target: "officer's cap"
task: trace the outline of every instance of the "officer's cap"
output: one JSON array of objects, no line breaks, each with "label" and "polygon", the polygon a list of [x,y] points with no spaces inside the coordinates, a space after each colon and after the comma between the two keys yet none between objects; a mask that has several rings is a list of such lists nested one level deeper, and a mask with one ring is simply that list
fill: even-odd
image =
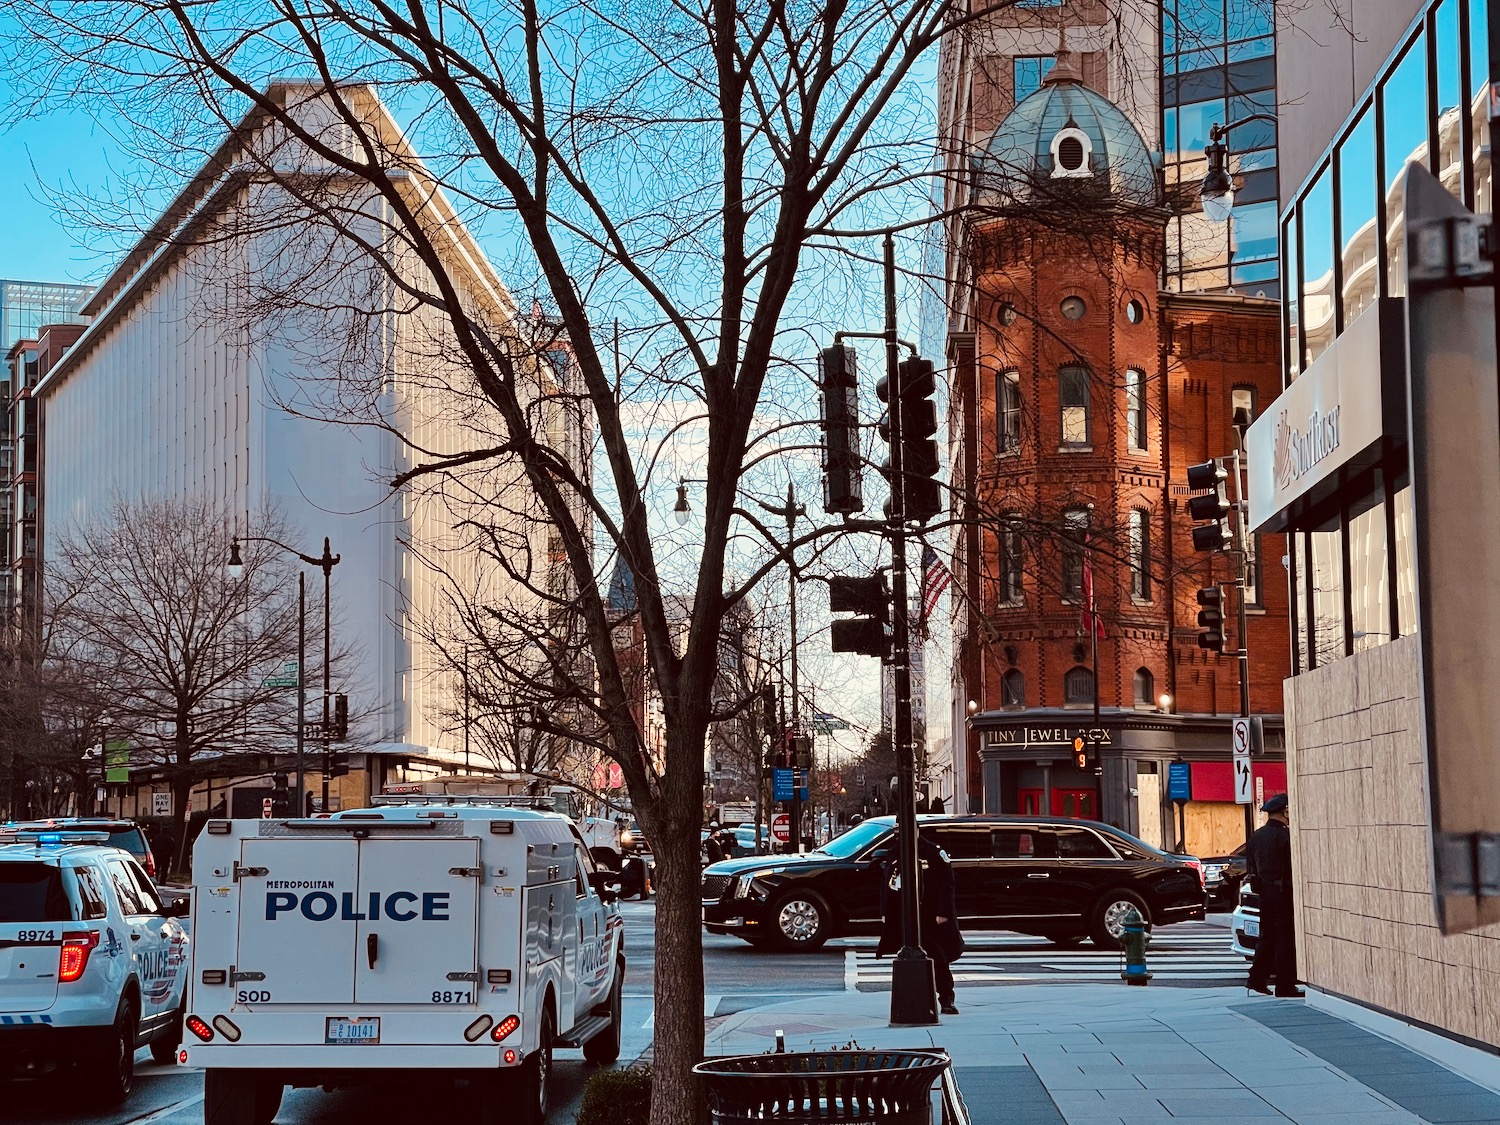
[{"label": "officer's cap", "polygon": [[1261,807],[1262,812],[1270,814],[1284,812],[1288,807],[1288,797],[1285,793],[1275,795],[1266,801]]}]

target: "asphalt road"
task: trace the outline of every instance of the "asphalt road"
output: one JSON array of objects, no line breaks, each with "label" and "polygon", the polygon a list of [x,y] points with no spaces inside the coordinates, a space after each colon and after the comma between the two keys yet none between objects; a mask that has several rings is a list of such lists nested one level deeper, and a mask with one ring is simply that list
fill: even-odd
[{"label": "asphalt road", "polygon": [[[817,952],[795,955],[761,951],[735,938],[705,935],[705,1019],[720,1017],[748,1008],[814,994],[887,987],[878,980],[879,965],[868,979],[875,939],[836,939]],[[144,1049],[137,1056],[137,1088],[122,1108],[102,1115],[89,1110],[84,1101],[86,1075],[58,1083],[18,1086],[0,1092],[1,1118],[9,1125],[195,1125],[202,1120],[202,1081],[199,1072],[156,1065]],[[417,1082],[408,1087],[342,1091],[288,1090],[276,1121],[284,1125],[368,1125],[369,1121],[466,1119],[469,1115],[460,1092]],[[1118,986],[1117,974],[1095,970],[1101,954],[1088,945],[1069,950],[1007,934],[967,934],[971,952],[957,966],[961,991],[967,984],[962,966],[968,961],[975,985],[1021,983],[1012,977],[1018,968],[1026,979],[1034,962],[1053,979],[1107,980]],[[627,972],[621,1066],[648,1052],[652,1042],[655,920],[655,902],[622,903],[627,929]],[[554,1059],[552,1123],[562,1125],[574,1120],[588,1076],[597,1068],[584,1062],[578,1050],[559,1050]],[[1157,931],[1164,961],[1179,942],[1183,956],[1191,956],[1187,943],[1198,940],[1228,946],[1227,917],[1219,915],[1188,930],[1180,926]],[[984,979],[986,957],[996,961],[993,980]],[[1236,978],[1243,979],[1242,962],[1230,958]]]}]

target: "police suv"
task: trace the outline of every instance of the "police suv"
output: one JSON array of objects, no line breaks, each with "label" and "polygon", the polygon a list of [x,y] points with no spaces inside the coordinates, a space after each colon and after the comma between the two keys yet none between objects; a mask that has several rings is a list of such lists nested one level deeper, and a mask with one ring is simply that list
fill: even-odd
[{"label": "police suv", "polygon": [[128,852],[108,845],[108,832],[46,831],[0,827],[0,1072],[11,1078],[43,1077],[74,1063],[85,1069],[89,1094],[105,1106],[119,1103],[131,1092],[136,1049],[148,1043],[157,1062],[171,1062],[177,1050],[183,1018],[188,932],[177,919],[187,912],[186,900],[164,904],[150,878]]},{"label": "police suv", "polygon": [[525,807],[523,798],[418,795],[377,798],[377,807],[310,819],[210,820],[194,845],[194,951],[181,1063],[204,1068],[206,1125],[264,1125],[275,1117],[285,1085],[333,1087],[377,1082],[396,1072],[440,1073],[477,1089],[479,1121],[535,1125],[545,1119],[553,1048],[577,1046],[591,1062],[612,1062],[619,1054],[625,962],[622,920],[606,873],[597,872],[577,828],[564,816]]}]

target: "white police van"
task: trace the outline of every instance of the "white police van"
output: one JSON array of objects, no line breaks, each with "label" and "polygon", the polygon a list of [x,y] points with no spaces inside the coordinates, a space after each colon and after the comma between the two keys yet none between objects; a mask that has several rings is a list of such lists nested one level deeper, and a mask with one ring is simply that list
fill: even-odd
[{"label": "white police van", "polygon": [[171,1062],[177,1050],[182,1023],[189,933],[177,919],[188,910],[185,900],[164,904],[151,880],[130,853],[108,844],[108,832],[0,828],[0,1074],[13,1078],[44,1077],[76,1064],[86,1077],[80,1085],[95,1103],[119,1104],[132,1090],[136,1049],[147,1043],[158,1062]]},{"label": "white police van", "polygon": [[181,1063],[204,1068],[206,1125],[264,1125],[275,1117],[285,1085],[334,1087],[372,1083],[415,1071],[463,1080],[478,1092],[478,1120],[533,1125],[545,1120],[553,1049],[578,1045],[592,1062],[611,1062],[619,1055],[625,963],[622,918],[574,825],[562,815],[517,806],[514,798],[416,796],[377,798],[377,807],[310,819],[210,820],[194,846],[193,960]]}]

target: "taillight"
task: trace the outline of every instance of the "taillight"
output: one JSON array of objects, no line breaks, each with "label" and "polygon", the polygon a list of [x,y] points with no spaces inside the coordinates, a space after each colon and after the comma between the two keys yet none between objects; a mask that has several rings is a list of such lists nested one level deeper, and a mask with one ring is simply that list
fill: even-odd
[{"label": "taillight", "polygon": [[183,1022],[186,1029],[204,1042],[208,1042],[214,1038],[214,1031],[206,1022],[196,1015],[191,1015]]},{"label": "taillight", "polygon": [[58,977],[60,983],[74,982],[81,978],[86,968],[90,952],[100,943],[100,932],[96,931],[64,933],[60,954]]},{"label": "taillight", "polygon": [[1203,864],[1199,859],[1188,859],[1188,864],[1195,869],[1200,880],[1200,887],[1206,890],[1206,876]]},{"label": "taillight", "polygon": [[499,1042],[503,1040],[520,1026],[520,1021],[517,1015],[508,1015],[491,1030],[490,1034],[493,1041]]}]

